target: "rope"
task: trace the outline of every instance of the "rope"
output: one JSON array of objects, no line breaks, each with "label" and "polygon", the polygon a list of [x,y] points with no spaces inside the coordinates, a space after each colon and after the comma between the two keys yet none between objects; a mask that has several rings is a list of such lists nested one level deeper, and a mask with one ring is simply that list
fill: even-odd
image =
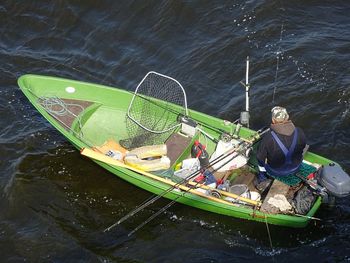
[{"label": "rope", "polygon": [[[79,116],[74,113],[70,110],[69,111],[69,106],[72,107],[77,107],[81,109],[81,112],[84,111],[84,107],[78,104],[72,103],[66,103],[59,98],[55,96],[45,96],[43,97],[39,97],[38,99],[40,103],[48,113],[49,113],[53,116],[57,116],[61,117],[69,115],[69,114],[73,116],[77,119],[79,126],[79,137],[81,138],[83,137],[82,126],[81,120]],[[67,128],[71,131],[72,131],[71,127]]]}]

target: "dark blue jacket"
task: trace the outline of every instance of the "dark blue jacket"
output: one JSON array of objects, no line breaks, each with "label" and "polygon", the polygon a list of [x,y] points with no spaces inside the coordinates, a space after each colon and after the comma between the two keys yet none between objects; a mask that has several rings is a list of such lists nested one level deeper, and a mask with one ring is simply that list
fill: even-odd
[{"label": "dark blue jacket", "polygon": [[[289,122],[276,124],[271,124],[271,130],[265,134],[260,143],[258,147],[257,154],[257,158],[260,166],[264,166],[269,174],[277,176],[282,176],[297,171],[303,159],[303,151],[306,145],[306,138],[304,133],[301,128],[296,128],[290,120]],[[298,130],[297,134],[295,147],[294,151],[291,156],[291,163],[286,165],[286,159],[284,154],[281,148],[273,137],[270,131],[274,131],[279,139],[288,150],[291,148],[292,143],[295,132],[295,128]]]}]

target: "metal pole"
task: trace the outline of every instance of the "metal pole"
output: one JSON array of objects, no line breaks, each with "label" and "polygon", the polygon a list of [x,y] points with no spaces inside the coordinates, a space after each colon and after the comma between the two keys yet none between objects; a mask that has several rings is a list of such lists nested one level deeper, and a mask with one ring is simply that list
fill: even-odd
[{"label": "metal pole", "polygon": [[250,89],[249,84],[249,56],[247,56],[246,63],[246,81],[245,85],[246,91],[246,111],[249,112],[249,87]]},{"label": "metal pole", "polygon": [[250,117],[249,110],[249,91],[250,87],[249,80],[249,56],[247,56],[246,63],[246,80],[244,84],[241,80],[241,84],[245,87],[246,95],[246,100],[245,111],[241,112],[240,119],[240,123],[244,126],[248,127],[249,129],[249,121]]}]

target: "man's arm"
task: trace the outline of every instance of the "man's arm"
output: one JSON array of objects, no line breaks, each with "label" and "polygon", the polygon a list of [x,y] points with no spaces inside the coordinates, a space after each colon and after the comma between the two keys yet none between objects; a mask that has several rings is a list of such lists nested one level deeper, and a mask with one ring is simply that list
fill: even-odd
[{"label": "man's arm", "polygon": [[264,167],[267,157],[267,143],[266,134],[262,139],[257,149],[256,157],[258,162],[258,167],[260,172],[266,172],[265,167]]}]

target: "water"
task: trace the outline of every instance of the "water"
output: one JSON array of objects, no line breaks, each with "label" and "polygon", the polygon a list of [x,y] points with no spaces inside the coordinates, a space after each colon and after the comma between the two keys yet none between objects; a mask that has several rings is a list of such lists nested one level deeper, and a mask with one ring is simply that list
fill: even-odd
[{"label": "water", "polygon": [[163,199],[109,233],[102,233],[104,229],[148,198],[150,194],[119,179],[81,157],[34,109],[21,93],[16,83],[18,76],[27,73],[44,74],[106,84],[132,90],[148,71],[154,70],[178,79],[186,89],[190,108],[230,120],[236,120],[244,106],[244,90],[239,81],[244,80],[246,55],[251,58],[251,127],[258,129],[268,123],[271,105],[282,105],[287,107],[294,122],[306,131],[312,151],[336,160],[350,173],[350,130],[349,47],[350,3],[346,1],[102,1],[79,1],[1,1],[0,6],[0,52],[1,56],[0,95],[0,169],[0,253],[2,262],[170,262],[299,261],[349,261],[350,255],[350,215],[349,198],[341,199],[334,209],[322,208],[317,215],[323,221],[311,223],[307,228],[299,230],[270,226],[272,249],[265,225],[220,216],[180,205],[174,206],[131,237],[127,237],[127,233],[168,202]]}]

